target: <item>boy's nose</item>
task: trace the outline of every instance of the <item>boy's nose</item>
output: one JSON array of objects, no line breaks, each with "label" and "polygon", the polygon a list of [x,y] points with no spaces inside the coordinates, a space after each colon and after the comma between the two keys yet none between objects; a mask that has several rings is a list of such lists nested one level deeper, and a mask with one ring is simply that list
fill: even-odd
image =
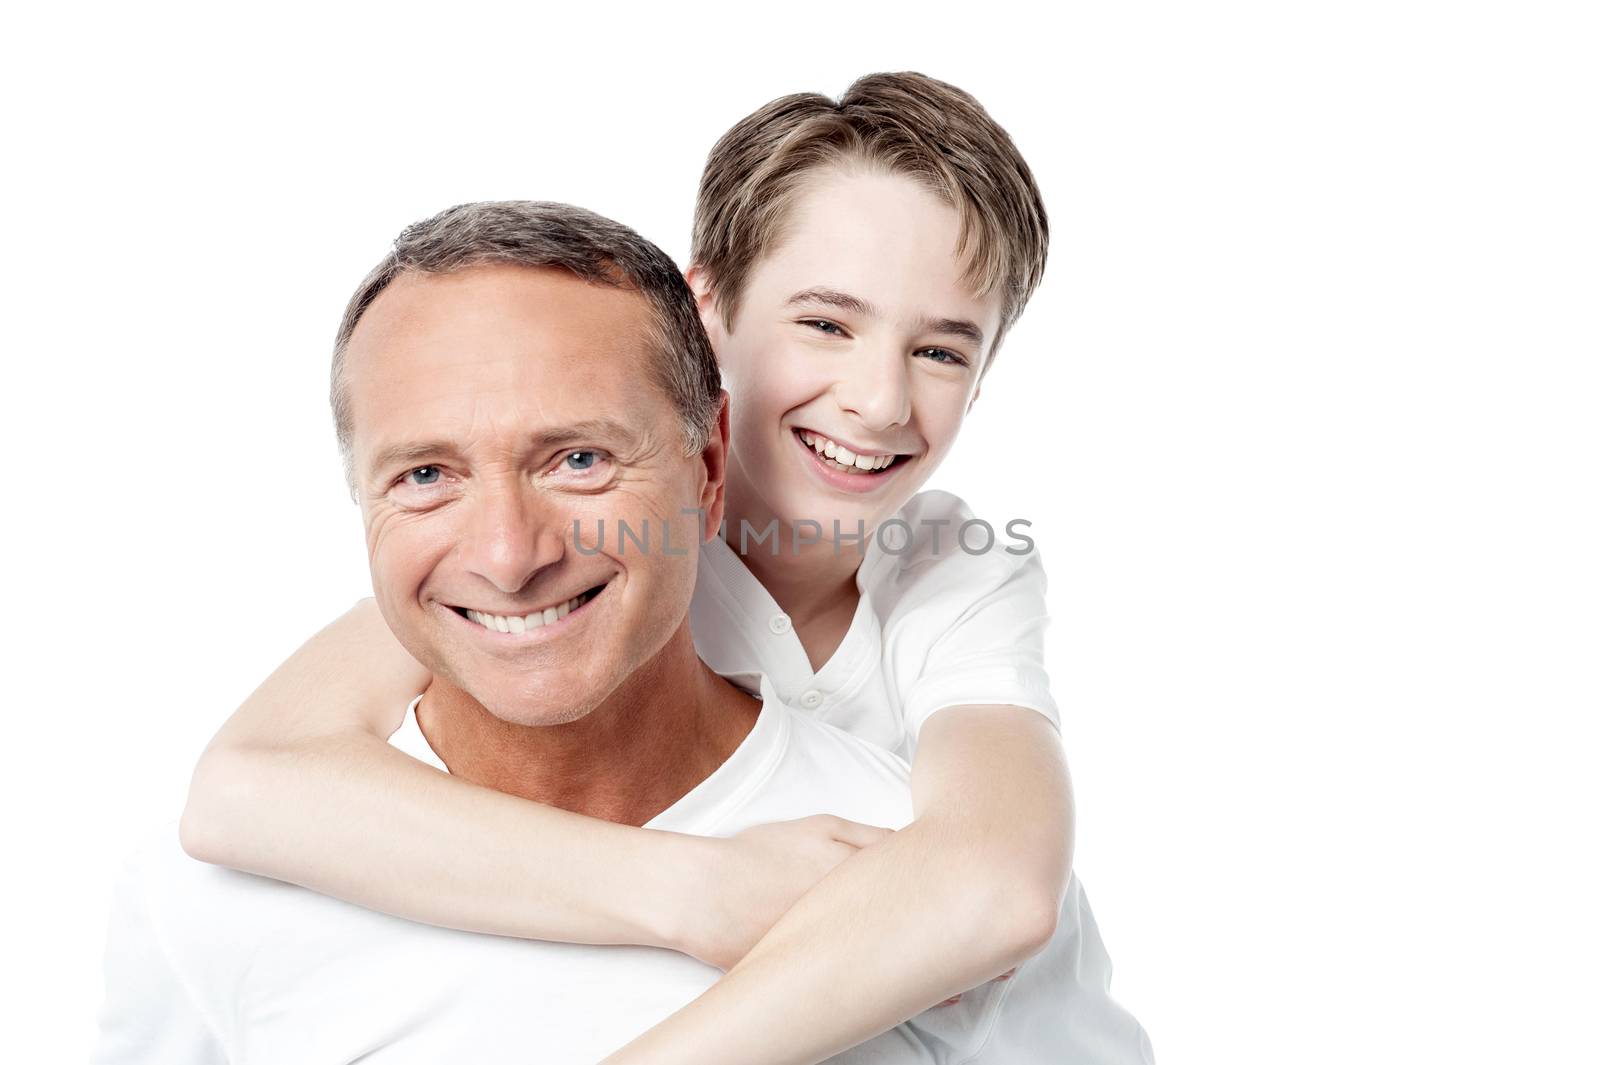
[{"label": "boy's nose", "polygon": [[835,396],[841,407],[855,415],[865,429],[880,431],[904,424],[909,420],[911,411],[909,374],[905,356],[898,349],[885,347],[862,355],[850,374],[835,387]]}]

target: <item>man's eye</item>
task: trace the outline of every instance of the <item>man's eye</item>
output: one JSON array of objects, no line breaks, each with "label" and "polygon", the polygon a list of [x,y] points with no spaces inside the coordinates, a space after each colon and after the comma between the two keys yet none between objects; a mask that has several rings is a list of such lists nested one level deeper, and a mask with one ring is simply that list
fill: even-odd
[{"label": "man's eye", "polygon": [[423,466],[410,471],[401,479],[418,486],[425,486],[433,484],[443,475],[439,467],[433,466]]},{"label": "man's eye", "polygon": [[593,450],[577,450],[568,453],[562,460],[563,467],[575,472],[585,472],[597,465],[601,458],[600,452]]}]

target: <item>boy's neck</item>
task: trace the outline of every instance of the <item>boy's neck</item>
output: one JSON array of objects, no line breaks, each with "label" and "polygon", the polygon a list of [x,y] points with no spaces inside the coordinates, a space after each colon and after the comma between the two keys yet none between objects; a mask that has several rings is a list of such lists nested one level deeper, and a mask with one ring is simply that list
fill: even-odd
[{"label": "boy's neck", "polygon": [[[860,595],[855,579],[872,534],[869,530],[861,542],[824,540],[813,543],[814,530],[798,530],[759,504],[753,493],[737,492],[730,481],[725,516],[726,542],[799,629],[841,612],[853,614]],[[754,537],[771,526],[777,532],[758,543]],[[752,531],[741,543],[741,529]]]}]

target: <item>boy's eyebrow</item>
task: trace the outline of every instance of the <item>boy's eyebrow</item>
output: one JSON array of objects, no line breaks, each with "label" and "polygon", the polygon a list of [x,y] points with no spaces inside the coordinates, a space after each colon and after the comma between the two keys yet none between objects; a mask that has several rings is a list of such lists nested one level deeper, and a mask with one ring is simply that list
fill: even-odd
[{"label": "boy's eyebrow", "polygon": [[957,336],[970,341],[973,345],[981,347],[984,341],[983,330],[970,320],[945,318],[943,319],[926,319],[919,323],[919,332],[928,332],[945,335]]},{"label": "boy's eyebrow", "polygon": [[871,304],[847,293],[820,287],[812,287],[796,293],[786,301],[786,305],[794,305],[808,303],[818,303],[839,308],[866,317],[876,316],[877,311]]},{"label": "boy's eyebrow", "polygon": [[[855,296],[835,290],[819,287],[814,287],[797,292],[786,301],[786,306],[810,303],[828,305],[864,317],[875,317],[878,313],[873,305]],[[984,341],[984,332],[971,320],[950,318],[926,318],[917,323],[916,331],[961,337],[980,347]]]}]

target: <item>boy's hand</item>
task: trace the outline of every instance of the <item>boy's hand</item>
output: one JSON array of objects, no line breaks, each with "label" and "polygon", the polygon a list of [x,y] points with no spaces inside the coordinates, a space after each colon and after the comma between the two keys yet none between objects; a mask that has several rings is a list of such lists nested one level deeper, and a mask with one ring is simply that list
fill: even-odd
[{"label": "boy's hand", "polygon": [[[953,1005],[959,1002],[962,998],[962,994],[958,994],[938,1004],[941,1005]],[[1006,980],[1015,974],[1016,968],[1014,967],[994,979],[998,981]]]},{"label": "boy's hand", "polygon": [[724,971],[734,966],[798,899],[849,855],[891,835],[893,831],[827,815],[816,816],[756,826],[727,838],[706,839],[711,848],[711,874],[693,878],[703,891],[708,882],[714,889],[694,899],[681,910],[683,920],[692,923],[681,931],[679,949]]}]

